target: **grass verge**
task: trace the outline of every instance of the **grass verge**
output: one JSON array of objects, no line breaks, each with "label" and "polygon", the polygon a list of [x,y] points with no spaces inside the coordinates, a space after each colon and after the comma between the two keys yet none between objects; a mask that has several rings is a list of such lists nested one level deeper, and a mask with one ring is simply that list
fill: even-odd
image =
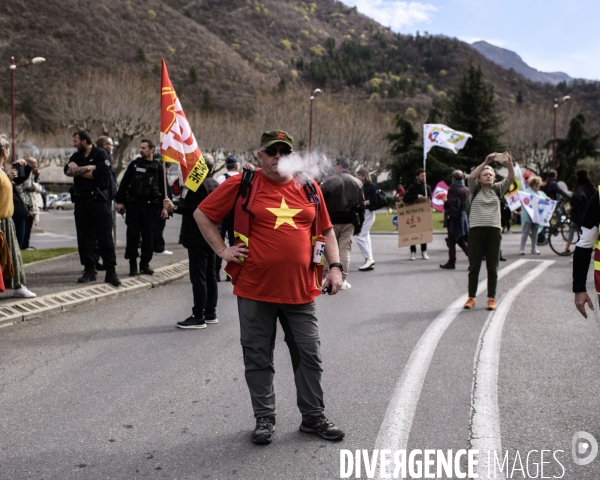
[{"label": "grass verge", "polygon": [[[393,226],[392,221],[393,218],[396,214],[377,213],[375,221],[371,229],[372,232],[383,232],[388,231],[393,232],[398,230]],[[435,232],[437,230],[442,231],[446,229],[443,226],[443,213],[436,211],[434,211],[432,215],[433,221],[433,229]]]},{"label": "grass verge", "polygon": [[64,248],[41,249],[37,250],[27,250],[21,251],[22,258],[24,264],[32,263],[38,261],[45,260],[53,258],[78,251],[77,247],[66,247]]}]

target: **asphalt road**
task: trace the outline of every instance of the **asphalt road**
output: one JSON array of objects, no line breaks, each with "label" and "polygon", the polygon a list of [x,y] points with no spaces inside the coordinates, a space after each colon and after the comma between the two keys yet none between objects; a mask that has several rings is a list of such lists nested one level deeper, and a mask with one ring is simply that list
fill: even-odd
[{"label": "asphalt road", "polygon": [[[73,210],[50,210],[40,214],[39,224],[32,233],[30,243],[33,247],[40,248],[77,247],[76,231],[74,220]],[[181,220],[181,215],[175,215],[167,221],[165,228],[164,235],[166,243],[178,243]],[[123,215],[117,215],[117,245],[125,245],[126,241],[126,227]]]},{"label": "asphalt road", "polygon": [[[437,266],[448,258],[441,235],[436,235],[429,251],[432,260],[408,261],[408,249],[398,250],[394,235],[373,235],[376,269],[360,274],[361,254],[352,254],[351,290],[316,300],[321,329],[326,415],[348,433],[341,443],[332,443],[300,432],[291,363],[281,334],[275,350],[277,402],[277,424],[273,444],[259,448],[249,441],[254,422],[244,377],[235,299],[228,284],[219,283],[219,324],[197,331],[179,331],[173,325],[190,314],[191,288],[188,281],[78,308],[68,312],[0,329],[0,432],[0,479],[122,479],[145,478],[200,479],[340,479],[340,450],[365,450],[370,459],[376,448],[406,449],[407,453],[420,449],[460,450],[487,443],[499,448],[501,462],[506,450],[509,478],[555,478],[597,480],[600,476],[600,457],[588,465],[575,465],[570,446],[575,433],[584,430],[600,441],[599,323],[595,311],[587,321],[574,310],[570,288],[572,264],[543,247],[543,256],[518,257],[518,235],[506,235],[503,243],[507,272],[499,282],[499,309],[491,318],[484,309],[485,292],[478,297],[477,307],[471,311],[448,308],[465,294],[467,263],[461,253],[456,271],[444,271]],[[593,442],[577,442],[581,459],[593,448]],[[546,449],[543,477],[538,472],[542,451]],[[367,478],[363,461],[361,478]]]}]

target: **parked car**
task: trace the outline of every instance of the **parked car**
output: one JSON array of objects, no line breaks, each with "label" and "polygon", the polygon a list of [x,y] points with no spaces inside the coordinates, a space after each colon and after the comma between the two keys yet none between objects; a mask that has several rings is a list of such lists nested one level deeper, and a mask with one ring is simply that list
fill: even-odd
[{"label": "parked car", "polygon": [[54,208],[58,210],[69,210],[74,209],[74,203],[72,203],[71,197],[70,193],[63,193],[53,202],[49,208]]}]

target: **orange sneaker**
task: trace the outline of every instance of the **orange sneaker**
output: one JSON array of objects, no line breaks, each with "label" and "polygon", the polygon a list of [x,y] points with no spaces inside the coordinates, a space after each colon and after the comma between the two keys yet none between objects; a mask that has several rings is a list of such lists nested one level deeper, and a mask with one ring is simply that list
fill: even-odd
[{"label": "orange sneaker", "polygon": [[469,297],[467,301],[464,305],[464,309],[471,309],[475,307],[476,301],[474,297]]},{"label": "orange sneaker", "polygon": [[487,308],[485,309],[492,311],[492,310],[496,310],[497,307],[494,298],[488,298],[487,304]]}]

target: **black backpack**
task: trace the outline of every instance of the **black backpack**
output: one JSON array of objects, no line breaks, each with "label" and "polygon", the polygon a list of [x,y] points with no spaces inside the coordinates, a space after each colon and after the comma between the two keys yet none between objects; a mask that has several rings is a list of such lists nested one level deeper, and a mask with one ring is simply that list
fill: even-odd
[{"label": "black backpack", "polygon": [[463,203],[457,195],[451,205],[446,201],[445,211],[447,214],[448,218],[453,219],[451,220],[456,220],[461,218],[464,207]]},{"label": "black backpack", "polygon": [[375,196],[375,200],[373,205],[369,205],[371,210],[375,210],[387,207],[388,203],[387,204],[387,199],[385,193],[380,189],[376,189]]}]

